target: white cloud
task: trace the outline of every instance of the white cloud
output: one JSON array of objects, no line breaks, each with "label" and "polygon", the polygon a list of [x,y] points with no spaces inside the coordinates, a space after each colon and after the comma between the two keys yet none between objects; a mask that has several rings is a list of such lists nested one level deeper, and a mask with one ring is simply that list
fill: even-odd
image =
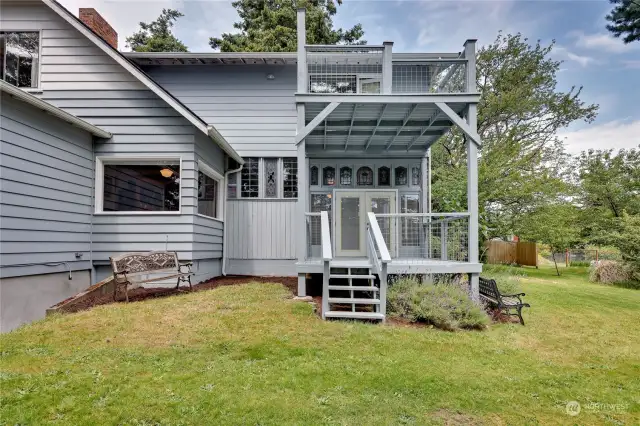
[{"label": "white cloud", "polygon": [[624,67],[630,69],[640,69],[640,60],[625,60],[624,62],[623,60]]},{"label": "white cloud", "polygon": [[618,150],[624,148],[637,148],[640,143],[640,120],[626,122],[617,120],[598,125],[593,125],[579,130],[562,133],[558,135],[565,143],[565,147],[569,153],[576,154],[589,149],[613,149]]},{"label": "white cloud", "polygon": [[595,62],[595,59],[591,57],[578,55],[570,52],[568,52],[567,55],[569,59],[577,62],[583,67],[585,67],[591,63]]},{"label": "white cloud", "polygon": [[637,48],[633,43],[629,44],[625,44],[621,39],[617,39],[606,33],[602,33],[586,34],[581,31],[573,31],[568,34],[568,36],[576,39],[576,46],[578,47],[595,50],[612,53],[624,53],[636,48]]}]

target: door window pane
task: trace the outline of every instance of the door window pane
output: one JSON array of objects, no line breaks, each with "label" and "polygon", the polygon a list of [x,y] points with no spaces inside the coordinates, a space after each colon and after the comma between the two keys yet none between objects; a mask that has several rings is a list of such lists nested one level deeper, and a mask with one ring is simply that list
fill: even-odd
[{"label": "door window pane", "polygon": [[218,214],[219,210],[218,201],[219,182],[200,171],[198,173],[198,213],[209,217],[218,218]]},{"label": "door window pane", "polygon": [[134,165],[128,164],[124,165],[104,164],[103,211],[178,211],[180,194],[180,164],[152,165]]},{"label": "door window pane", "polygon": [[341,240],[341,250],[360,250],[360,197],[344,197],[340,199],[341,228],[340,230]]},{"label": "door window pane", "polygon": [[259,163],[258,158],[246,158],[245,163],[241,172],[241,198],[257,198],[259,195]]}]

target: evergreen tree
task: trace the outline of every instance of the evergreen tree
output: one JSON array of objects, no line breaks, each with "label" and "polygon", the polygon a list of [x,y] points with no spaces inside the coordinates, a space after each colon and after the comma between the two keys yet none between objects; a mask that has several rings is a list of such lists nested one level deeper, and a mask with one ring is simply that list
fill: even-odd
[{"label": "evergreen tree", "polygon": [[225,52],[292,52],[297,50],[297,6],[304,6],[307,10],[306,16],[307,44],[367,44],[362,38],[364,34],[360,23],[348,30],[334,29],[332,19],[337,11],[336,4],[331,0],[309,0],[300,2],[292,0],[238,0],[232,3],[242,20],[233,24],[241,33],[223,33],[220,38],[211,37],[209,43],[212,48]]},{"label": "evergreen tree", "polygon": [[609,1],[616,6],[606,18],[611,24],[607,25],[607,29],[616,37],[622,37],[625,44],[635,41],[640,41],[640,0],[611,0]]},{"label": "evergreen tree", "polygon": [[126,38],[127,47],[130,47],[133,51],[140,52],[188,52],[187,47],[178,39],[174,35],[171,30],[174,25],[176,20],[184,15],[179,11],[172,9],[163,9],[159,17],[154,21],[150,23],[140,22],[140,30],[131,36]]}]

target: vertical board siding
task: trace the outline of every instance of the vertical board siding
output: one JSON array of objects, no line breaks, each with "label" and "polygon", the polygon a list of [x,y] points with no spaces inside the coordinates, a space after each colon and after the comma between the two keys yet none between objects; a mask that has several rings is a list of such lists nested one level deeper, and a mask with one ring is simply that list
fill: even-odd
[{"label": "vertical board siding", "polygon": [[[154,79],[204,120],[215,127],[241,156],[296,156],[296,150],[294,142],[296,130],[296,116],[294,96],[296,89],[296,65],[280,66],[236,66],[208,66],[150,67],[144,68]],[[275,78],[271,80],[266,79],[268,74],[273,74]]]},{"label": "vertical board siding", "polygon": [[[182,159],[181,182],[182,214],[153,214],[95,215],[93,219],[94,227],[92,250],[94,260],[98,262],[108,261],[109,257],[125,252],[169,249],[178,251],[180,259],[191,259],[194,245],[194,219],[197,207],[195,200],[197,190],[194,134],[198,130],[121,66],[45,5],[20,5],[14,4],[2,4],[1,23],[3,30],[22,30],[29,29],[41,31],[42,49],[40,86],[42,99],[112,133],[114,138],[94,143],[95,156],[170,156]],[[74,180],[65,175],[65,185],[84,184],[92,181],[93,176],[79,176]],[[91,206],[73,206],[66,214],[78,215],[80,207],[85,215]],[[65,162],[64,172],[75,173],[76,168]],[[67,202],[60,198],[59,203]]]},{"label": "vertical board siding", "polygon": [[226,221],[227,231],[227,258],[232,259],[257,259],[261,260],[274,259],[296,259],[296,253],[294,232],[296,205],[296,200],[279,200],[275,201],[267,200],[228,200],[227,205]]},{"label": "vertical board siding", "polygon": [[[65,271],[65,265],[47,266],[42,264],[53,262],[67,262],[72,270],[90,269],[90,234],[91,228],[93,164],[91,135],[9,96],[3,96],[0,100],[0,248],[1,278]],[[37,263],[41,265],[17,266]]]}]

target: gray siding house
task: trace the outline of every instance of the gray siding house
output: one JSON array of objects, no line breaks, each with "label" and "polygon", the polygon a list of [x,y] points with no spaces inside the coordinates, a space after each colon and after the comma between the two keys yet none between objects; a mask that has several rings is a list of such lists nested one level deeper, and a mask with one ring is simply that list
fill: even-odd
[{"label": "gray siding house", "polygon": [[[306,46],[305,10],[298,10],[298,51],[290,53],[118,53],[113,29],[93,10],[81,10],[80,17],[91,16],[88,27],[53,0],[18,2],[1,0],[0,34],[4,49],[10,65],[15,55],[31,57],[20,70],[4,66],[3,79],[111,135],[91,141],[90,156],[68,167],[90,167],[92,179],[77,182],[92,186],[90,203],[78,203],[89,222],[88,251],[84,265],[94,283],[110,274],[109,257],[131,251],[176,250],[181,260],[193,260],[198,282],[221,274],[297,276],[299,296],[316,291],[311,283],[320,282],[323,317],[384,319],[388,274],[468,273],[471,297],[478,298],[478,255],[477,152],[481,142],[476,130],[475,40],[467,40],[459,53],[395,53],[391,41],[379,46]],[[455,125],[466,135],[468,152],[468,209],[462,212],[431,213],[430,146]],[[34,229],[13,220],[11,228],[2,227],[2,241],[27,235]],[[21,259],[36,259],[36,253],[24,246]],[[3,256],[3,270],[16,270]],[[51,204],[51,218],[63,211]],[[59,254],[63,261],[78,261]]]}]

